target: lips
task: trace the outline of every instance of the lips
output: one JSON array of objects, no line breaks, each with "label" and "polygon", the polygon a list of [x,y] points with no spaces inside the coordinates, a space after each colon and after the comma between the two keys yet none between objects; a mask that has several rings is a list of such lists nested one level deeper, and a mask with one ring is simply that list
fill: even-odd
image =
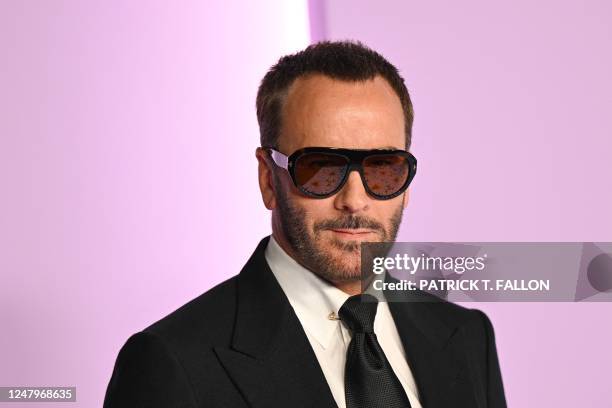
[{"label": "lips", "polygon": [[374,233],[374,231],[366,229],[330,229],[330,231],[331,231],[338,234],[349,237],[356,237],[363,236]]}]

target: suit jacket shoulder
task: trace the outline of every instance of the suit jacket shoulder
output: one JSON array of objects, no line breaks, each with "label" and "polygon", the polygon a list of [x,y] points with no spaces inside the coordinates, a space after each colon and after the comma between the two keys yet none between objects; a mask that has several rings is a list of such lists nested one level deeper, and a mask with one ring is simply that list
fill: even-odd
[{"label": "suit jacket shoulder", "polygon": [[178,350],[185,350],[186,348],[229,344],[236,312],[236,275],[197,297],[143,330],[156,335],[163,339]]},{"label": "suit jacket shoulder", "polygon": [[[192,408],[202,406],[217,406],[201,404],[218,404],[222,406],[232,399],[231,392],[224,401],[218,397],[216,402],[214,393],[201,392],[217,385],[223,387],[231,386],[212,351],[214,347],[219,345],[228,346],[231,338],[236,307],[236,277],[233,277],[206,292],[129,338],[119,352],[107,390],[104,404],[104,408],[137,407],[163,407]],[[204,377],[193,374],[203,371],[208,374]],[[244,403],[238,397],[235,407]]]}]

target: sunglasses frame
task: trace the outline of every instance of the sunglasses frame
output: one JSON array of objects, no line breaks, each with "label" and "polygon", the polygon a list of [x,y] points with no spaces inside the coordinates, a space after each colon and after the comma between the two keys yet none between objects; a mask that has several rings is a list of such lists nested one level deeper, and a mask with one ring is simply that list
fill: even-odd
[{"label": "sunglasses frame", "polygon": [[[307,147],[299,149],[288,156],[271,147],[263,147],[269,154],[274,163],[279,167],[287,170],[295,187],[305,195],[310,197],[323,199],[332,196],[342,189],[346,183],[351,171],[356,170],[360,175],[364,188],[369,195],[379,200],[387,200],[396,197],[404,192],[408,187],[416,174],[417,166],[417,161],[416,157],[406,150],[388,149],[355,149],[324,147]],[[302,156],[311,153],[318,153],[335,155],[348,159],[348,164],[345,169],[341,180],[336,188],[329,193],[321,194],[314,193],[304,189],[298,185],[295,170],[297,160]],[[408,177],[400,189],[395,193],[388,195],[379,195],[373,192],[367,184],[365,177],[363,166],[363,162],[368,156],[391,154],[403,156],[407,160],[409,167],[409,172]]]}]

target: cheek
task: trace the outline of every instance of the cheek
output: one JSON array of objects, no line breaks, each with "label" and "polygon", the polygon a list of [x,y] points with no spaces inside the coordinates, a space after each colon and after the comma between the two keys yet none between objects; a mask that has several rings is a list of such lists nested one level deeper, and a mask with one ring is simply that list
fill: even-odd
[{"label": "cheek", "polygon": [[297,195],[293,197],[293,202],[303,210],[305,215],[305,224],[311,231],[314,224],[319,221],[331,219],[338,216],[334,212],[333,197],[324,199],[317,199],[305,197],[301,195]]},{"label": "cheek", "polygon": [[376,211],[376,216],[378,220],[382,222],[388,227],[393,219],[400,210],[400,212],[404,210],[402,195],[389,200],[382,202],[377,206]]}]

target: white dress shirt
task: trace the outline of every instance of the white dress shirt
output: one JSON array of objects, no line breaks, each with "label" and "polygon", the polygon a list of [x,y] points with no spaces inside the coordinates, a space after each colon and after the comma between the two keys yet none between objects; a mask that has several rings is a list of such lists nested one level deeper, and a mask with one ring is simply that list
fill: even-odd
[{"label": "white dress shirt", "polygon": [[[327,317],[333,312],[337,316],[340,308],[350,296],[300,265],[284,251],[271,235],[265,254],[266,260],[299,319],[317,358],[333,396],[339,408],[345,408],[344,374],[347,349],[351,339],[351,332],[338,320],[331,320]],[[417,390],[413,376],[406,359],[404,350],[387,302],[379,302],[374,323],[374,332],[394,372],[404,389],[413,408],[422,408],[419,402]]]}]

